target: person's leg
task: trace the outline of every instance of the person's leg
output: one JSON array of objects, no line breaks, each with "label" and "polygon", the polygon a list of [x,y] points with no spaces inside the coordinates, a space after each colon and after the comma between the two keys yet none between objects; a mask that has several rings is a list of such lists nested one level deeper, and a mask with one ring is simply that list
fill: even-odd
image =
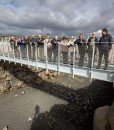
[{"label": "person's leg", "polygon": [[101,66],[101,64],[103,56],[103,52],[101,51],[99,51],[99,57],[97,69],[99,69]]},{"label": "person's leg", "polygon": [[38,55],[39,60],[44,61],[45,60],[44,53],[44,45],[40,45],[42,46],[39,46],[38,51],[39,49],[39,57]]},{"label": "person's leg", "polygon": [[80,46],[79,51],[79,58],[80,56],[79,61],[79,66],[82,66],[82,59],[83,55],[82,54],[82,50]]},{"label": "person's leg", "polygon": [[21,44],[20,46],[20,55],[22,59],[23,57],[23,49]]},{"label": "person's leg", "polygon": [[48,61],[51,62],[52,60],[52,50],[50,49],[47,50],[48,57]]},{"label": "person's leg", "polygon": [[84,64],[85,55],[85,51],[83,49],[82,51],[82,55],[81,66],[85,65]]},{"label": "person's leg", "polygon": [[73,64],[74,52],[70,52],[70,58],[71,56],[70,64],[73,65]]},{"label": "person's leg", "polygon": [[65,64],[69,63],[68,62],[68,52],[63,52],[62,50],[63,62]]},{"label": "person's leg", "polygon": [[18,48],[13,49],[15,50],[15,57],[19,57],[19,52]]},{"label": "person's leg", "polygon": [[92,50],[88,50],[88,67],[91,67],[92,65]]},{"label": "person's leg", "polygon": [[104,69],[107,70],[108,68],[108,64],[109,60],[108,62],[109,56],[109,51],[108,50],[104,52],[105,65]]},{"label": "person's leg", "polygon": [[64,62],[66,64],[68,64],[68,52],[65,52],[65,56],[64,59],[65,57]]},{"label": "person's leg", "polygon": [[26,50],[26,46],[23,46],[23,58],[26,58],[27,57]]},{"label": "person's leg", "polygon": [[42,51],[41,46],[38,46],[37,51],[38,49],[38,55],[37,53],[38,60],[39,60],[43,59],[41,58],[42,56],[42,52],[41,49]]},{"label": "person's leg", "polygon": [[32,45],[32,59],[35,60],[35,54],[36,50],[35,49],[35,45]]},{"label": "person's leg", "polygon": [[94,64],[97,60],[97,48],[95,48],[94,59]]},{"label": "person's leg", "polygon": [[32,57],[31,55],[32,53],[32,47],[29,43],[28,45],[28,49],[29,59],[33,58]]},{"label": "person's leg", "polygon": [[57,62],[58,57],[58,53],[57,49],[54,49],[53,52],[53,57],[54,55],[53,60],[55,62]]}]

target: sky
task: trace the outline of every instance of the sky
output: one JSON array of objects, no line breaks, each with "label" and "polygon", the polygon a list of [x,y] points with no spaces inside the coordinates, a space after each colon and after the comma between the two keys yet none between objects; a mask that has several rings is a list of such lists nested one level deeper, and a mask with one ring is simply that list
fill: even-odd
[{"label": "sky", "polygon": [[24,34],[31,33],[39,33],[62,34],[69,34],[82,32],[87,33],[94,32],[105,27],[109,29],[108,30],[114,34],[114,0],[0,0],[0,33],[21,33],[19,34],[26,33]]}]

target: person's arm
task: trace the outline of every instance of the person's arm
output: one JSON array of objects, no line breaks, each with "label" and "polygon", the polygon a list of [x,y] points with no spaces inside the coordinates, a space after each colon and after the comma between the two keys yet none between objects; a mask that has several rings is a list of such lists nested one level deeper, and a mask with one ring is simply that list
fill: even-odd
[{"label": "person's arm", "polygon": [[86,40],[84,38],[83,42],[84,44],[82,45],[87,46]]},{"label": "person's arm", "polygon": [[98,42],[98,46],[97,44],[99,50],[100,48],[102,43],[101,42],[101,37],[99,41]]},{"label": "person's arm", "polygon": [[47,40],[45,39],[41,42],[44,44],[48,43],[47,42]]},{"label": "person's arm", "polygon": [[101,37],[98,43],[98,45],[101,45]]},{"label": "person's arm", "polygon": [[112,48],[112,44],[113,40],[111,35],[110,34],[109,41],[109,50],[113,49]]},{"label": "person's arm", "polygon": [[78,45],[78,40],[75,40],[74,44],[77,45]]},{"label": "person's arm", "polygon": [[74,41],[72,41],[70,45],[70,46],[74,46]]},{"label": "person's arm", "polygon": [[98,40],[99,39],[95,38],[95,46],[98,47]]},{"label": "person's arm", "polygon": [[91,38],[89,38],[87,44],[87,46],[90,46],[91,44]]},{"label": "person's arm", "polygon": [[56,46],[55,40],[53,38],[50,42],[52,46],[52,48],[55,48]]}]

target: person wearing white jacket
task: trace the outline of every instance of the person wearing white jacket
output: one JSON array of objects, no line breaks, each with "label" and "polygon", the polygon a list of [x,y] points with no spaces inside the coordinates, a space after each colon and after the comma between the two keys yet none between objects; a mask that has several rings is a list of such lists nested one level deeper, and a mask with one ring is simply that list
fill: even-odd
[{"label": "person wearing white jacket", "polygon": [[48,58],[48,61],[51,62],[52,58],[52,45],[51,40],[53,39],[51,39],[49,34],[47,34],[46,39],[43,41],[44,45],[44,54],[45,58],[47,54]]},{"label": "person wearing white jacket", "polygon": [[70,64],[73,65],[73,61],[74,55],[76,51],[75,50],[75,44],[74,46],[75,37],[73,36],[72,35],[68,43],[69,47],[70,56],[71,60],[70,59]]}]

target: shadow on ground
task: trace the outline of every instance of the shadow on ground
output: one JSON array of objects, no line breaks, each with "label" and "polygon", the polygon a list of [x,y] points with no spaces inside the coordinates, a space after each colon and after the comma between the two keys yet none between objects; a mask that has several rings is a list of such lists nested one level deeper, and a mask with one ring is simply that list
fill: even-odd
[{"label": "shadow on ground", "polygon": [[[71,89],[64,86],[51,83],[40,78],[37,73],[33,72],[32,70],[25,66],[21,67],[20,65],[17,65],[5,63],[1,63],[3,69],[7,71],[13,75],[18,79],[22,81],[29,86],[57,97],[62,99],[68,101],[68,105],[54,105],[49,112],[41,113],[39,115],[39,108],[40,107],[36,106],[35,111],[36,111],[30,130],[92,130],[93,119],[93,115],[96,108],[102,106],[107,105],[111,105],[114,98],[114,90],[112,87],[112,83],[107,82],[98,80],[94,80],[90,85],[82,89],[76,90]],[[20,75],[21,72],[21,77]]]}]

